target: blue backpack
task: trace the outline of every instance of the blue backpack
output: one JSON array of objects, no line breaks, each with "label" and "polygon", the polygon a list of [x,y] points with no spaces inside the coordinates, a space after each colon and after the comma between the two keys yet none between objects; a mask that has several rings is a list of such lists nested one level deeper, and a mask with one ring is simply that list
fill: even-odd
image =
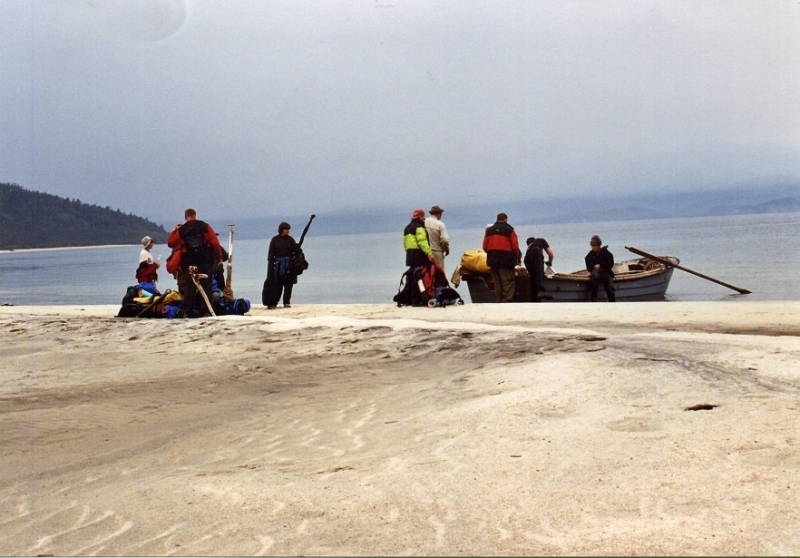
[{"label": "blue backpack", "polygon": [[219,315],[243,315],[249,312],[251,305],[250,301],[246,299],[240,298],[229,301],[223,298],[216,303],[215,312]]}]

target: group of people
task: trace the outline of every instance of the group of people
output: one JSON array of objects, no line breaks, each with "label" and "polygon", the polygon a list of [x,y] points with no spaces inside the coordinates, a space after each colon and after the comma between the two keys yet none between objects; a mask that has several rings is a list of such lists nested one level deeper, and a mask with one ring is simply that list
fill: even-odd
[{"label": "group of people", "polygon": [[[532,302],[536,302],[548,297],[544,284],[545,266],[552,267],[555,252],[544,238],[529,237],[526,241],[527,249],[523,259],[519,246],[519,242],[515,230],[508,222],[508,216],[504,213],[498,213],[495,223],[486,228],[482,247],[487,254],[487,264],[491,270],[495,293],[498,302],[513,302],[516,288],[516,266],[523,262],[531,281]],[[607,246],[603,246],[599,235],[593,235],[590,240],[590,250],[585,257],[586,268],[590,275],[589,286],[590,298],[592,302],[596,302],[599,286],[603,286],[609,302],[616,302],[613,282],[614,274],[613,270],[614,258]]]},{"label": "group of people", "polygon": [[[176,224],[170,234],[167,243],[173,251],[167,262],[167,270],[174,275],[184,302],[185,314],[193,318],[210,314],[205,305],[196,303],[198,287],[202,289],[207,300],[211,300],[213,281],[217,282],[216,289],[223,290],[225,281],[222,265],[228,255],[218,241],[218,235],[208,223],[198,219],[195,209],[187,208],[184,215],[186,222]],[[546,269],[552,267],[555,255],[553,249],[544,238],[529,237],[526,241],[527,248],[523,259],[517,235],[506,214],[498,213],[495,223],[486,227],[482,247],[486,254],[498,302],[513,302],[515,294],[517,265],[524,264],[530,277],[532,298],[535,303],[548,296],[543,281]],[[442,218],[444,209],[434,204],[426,217],[423,209],[415,209],[403,233],[406,264],[409,268],[434,264],[444,272],[445,257],[450,254],[450,239]],[[293,287],[300,272],[295,263],[300,247],[290,234],[291,224],[282,221],[278,227],[278,234],[270,240],[267,258],[267,275],[261,300],[268,309],[275,309],[282,298],[284,308],[290,308]],[[591,301],[596,301],[599,287],[603,286],[609,302],[615,302],[613,279],[614,257],[598,236],[594,234],[590,241],[590,250],[585,257],[586,268],[590,274],[589,286]],[[154,261],[151,252],[155,240],[146,235],[141,241],[143,247],[140,253],[136,277],[139,282],[156,283],[161,262]]]},{"label": "group of people", "polygon": [[410,267],[423,266],[430,262],[435,264],[444,270],[444,258],[450,254],[450,241],[445,225],[441,220],[444,210],[435,204],[429,211],[430,216],[426,218],[424,210],[420,209],[415,209],[412,214],[411,220],[404,230],[403,235],[403,244],[406,256],[406,265]]},{"label": "group of people", "polygon": [[[173,275],[177,281],[179,293],[183,296],[184,317],[203,317],[211,314],[204,300],[214,300],[214,294],[225,290],[225,277],[222,263],[228,260],[228,254],[219,242],[218,235],[211,225],[199,219],[195,210],[189,207],[184,214],[185,222],[175,224],[166,243],[173,250],[167,261],[167,271]],[[268,252],[267,292],[264,293],[265,305],[272,310],[282,298],[284,307],[290,307],[293,286],[297,281],[297,274],[292,265],[293,257],[299,249],[297,242],[290,236],[291,225],[283,221],[278,228],[278,234],[271,239]],[[151,252],[155,240],[146,235],[141,241],[142,246],[136,276],[138,283],[157,284],[160,262],[153,259]],[[204,298],[200,292],[198,286],[204,292]]]},{"label": "group of people", "polygon": [[[555,255],[553,250],[545,238],[529,237],[526,241],[527,248],[523,259],[516,231],[508,222],[508,214],[498,213],[495,223],[486,227],[482,247],[487,256],[487,264],[491,271],[495,294],[499,302],[514,302],[516,286],[516,267],[522,263],[527,270],[531,283],[532,301],[537,302],[548,297],[544,284],[545,269],[552,267]],[[441,218],[444,210],[436,204],[430,211],[427,219],[422,209],[414,209],[410,222],[403,232],[403,244],[406,256],[406,265],[410,267],[425,266],[431,261],[444,270],[444,259],[449,253],[450,240]],[[596,301],[599,287],[603,286],[609,302],[615,302],[613,279],[614,258],[607,246],[603,246],[599,236],[595,235],[590,240],[590,251],[585,257],[586,268],[590,274],[589,288],[591,300]]]}]

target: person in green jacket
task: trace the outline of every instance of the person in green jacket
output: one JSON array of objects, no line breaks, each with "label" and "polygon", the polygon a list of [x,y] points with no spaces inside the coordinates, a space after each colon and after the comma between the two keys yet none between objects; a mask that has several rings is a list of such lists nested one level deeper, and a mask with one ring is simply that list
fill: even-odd
[{"label": "person in green jacket", "polygon": [[403,235],[403,244],[406,254],[406,265],[410,267],[424,266],[434,261],[434,256],[429,244],[427,231],[424,223],[425,215],[424,210],[416,208],[413,212],[410,223],[405,227]]}]

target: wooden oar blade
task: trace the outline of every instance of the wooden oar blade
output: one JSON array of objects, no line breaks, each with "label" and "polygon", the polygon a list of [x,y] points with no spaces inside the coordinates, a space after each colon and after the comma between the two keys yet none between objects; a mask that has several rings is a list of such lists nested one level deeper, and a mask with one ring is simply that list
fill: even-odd
[{"label": "wooden oar blade", "polygon": [[742,294],[751,294],[749,290],[734,286],[719,280],[682,266],[669,261],[669,260],[651,254],[633,247],[625,246],[625,249],[643,257],[645,257],[671,267],[677,268],[702,278],[721,285],[736,291]]}]

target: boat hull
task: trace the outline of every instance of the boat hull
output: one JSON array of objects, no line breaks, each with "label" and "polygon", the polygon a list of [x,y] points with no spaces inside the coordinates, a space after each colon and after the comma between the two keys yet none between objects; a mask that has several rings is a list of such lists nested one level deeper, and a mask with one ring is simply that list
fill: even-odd
[{"label": "boat hull", "polygon": [[[664,300],[674,268],[643,258],[621,262],[615,265],[615,278],[614,285],[617,302],[650,301]],[[545,298],[539,298],[543,302],[590,302],[589,283],[589,275],[587,271],[581,270],[572,273],[560,274],[544,279]],[[497,302],[492,288],[490,275],[462,272],[461,277],[467,283],[472,303],[492,303]],[[520,268],[516,279],[515,302],[533,302],[530,279],[525,270]],[[598,290],[597,301],[608,301],[602,285]],[[672,257],[664,257],[678,265],[679,259]]]}]

